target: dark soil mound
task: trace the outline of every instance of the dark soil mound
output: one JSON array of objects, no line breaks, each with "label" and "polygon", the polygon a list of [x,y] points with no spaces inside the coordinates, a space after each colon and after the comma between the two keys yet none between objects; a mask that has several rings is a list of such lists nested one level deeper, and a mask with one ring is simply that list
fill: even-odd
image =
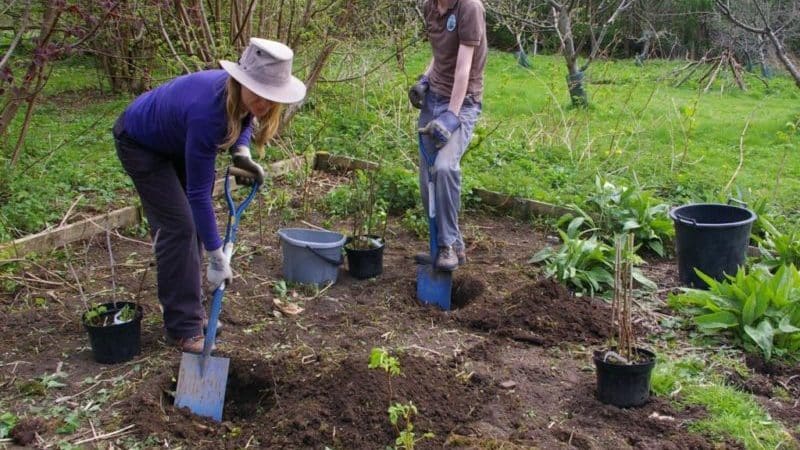
[{"label": "dark soil mound", "polygon": [[506,299],[488,299],[482,302],[475,302],[454,313],[455,320],[473,329],[484,331],[521,341],[539,345],[552,346],[564,342],[579,342],[587,344],[599,344],[608,337],[609,332],[607,324],[610,315],[609,306],[600,300],[589,298],[575,298],[563,286],[552,280],[540,280],[524,286],[513,292]]},{"label": "dark soil mound", "polygon": [[[391,378],[391,400],[388,374],[382,371],[368,369],[366,355],[360,358],[349,357],[338,363],[331,361],[327,365],[232,359],[228,382],[223,424],[219,424],[193,416],[187,410],[177,410],[171,406],[172,399],[155,392],[141,396],[125,405],[146,434],[172,435],[196,442],[196,448],[220,448],[219,437],[225,436],[225,447],[241,448],[249,443],[264,448],[382,448],[393,443],[398,433],[389,422],[387,411],[390,404],[413,402],[419,412],[413,420],[416,437],[431,431],[436,437],[419,442],[441,446],[456,424],[467,425],[478,417],[488,394],[485,386],[459,383],[451,369],[424,358],[406,355],[400,357],[402,375]],[[163,381],[169,384],[172,375],[165,374]]]}]

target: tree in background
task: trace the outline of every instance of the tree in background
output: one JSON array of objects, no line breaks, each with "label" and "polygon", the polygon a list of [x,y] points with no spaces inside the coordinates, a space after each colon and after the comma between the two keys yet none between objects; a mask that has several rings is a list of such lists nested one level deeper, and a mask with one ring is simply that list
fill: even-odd
[{"label": "tree in background", "polygon": [[[37,100],[50,75],[53,61],[77,52],[109,21],[119,4],[110,1],[68,4],[65,0],[45,0],[38,2],[15,0],[5,6],[2,16],[10,17],[15,31],[11,44],[0,60],[0,88],[4,94],[0,110],[0,140],[5,141],[9,139],[8,132],[11,123],[22,106],[26,107],[25,114],[10,155],[4,155],[13,167],[20,158],[21,150]],[[31,32],[34,36],[28,41],[23,40]],[[39,27],[32,26],[37,22]],[[22,71],[22,77],[17,76]]]},{"label": "tree in background", "polygon": [[757,36],[760,44],[763,39],[771,43],[777,57],[795,80],[796,85],[800,88],[800,71],[788,55],[784,42],[788,39],[796,38],[800,30],[800,4],[795,0],[737,0],[733,6],[729,0],[715,0],[716,7],[726,19],[739,28]]}]

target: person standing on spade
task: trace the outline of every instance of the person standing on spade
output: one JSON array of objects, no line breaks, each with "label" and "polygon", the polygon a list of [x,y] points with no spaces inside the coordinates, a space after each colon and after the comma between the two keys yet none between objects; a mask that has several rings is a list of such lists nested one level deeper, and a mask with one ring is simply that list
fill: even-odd
[{"label": "person standing on spade", "polygon": [[[460,207],[461,179],[460,161],[472,137],[474,127],[482,108],[483,75],[487,54],[485,11],[480,0],[426,0],[423,9],[427,36],[432,48],[433,57],[425,72],[408,93],[412,104],[421,110],[418,121],[422,144],[421,152],[436,153],[433,171],[438,239],[438,255],[433,265],[437,270],[452,271],[466,262],[465,245],[458,226],[458,214]],[[428,163],[425,156],[421,154],[419,176],[420,188],[424,209],[428,211]],[[419,254],[416,260],[429,261],[431,256]]]},{"label": "person standing on spade", "polygon": [[232,279],[229,250],[224,249],[217,226],[212,200],[217,154],[230,152],[233,165],[252,174],[251,178],[239,178],[236,182],[264,184],[264,170],[251,157],[249,147],[251,138],[259,152],[277,131],[283,104],[302,101],[306,92],[306,86],[291,74],[293,51],[282,43],[252,37],[237,63],[220,60],[222,69],[201,71],[178,77],[140,96],[132,102],[117,120],[113,129],[117,154],[126,172],[132,179],[149,222],[151,235],[157,237],[155,247],[157,266],[158,297],[163,309],[164,324],[168,342],[187,352],[200,353],[203,348],[203,336],[207,318],[202,304],[201,245],[208,254],[207,279],[212,288]]}]

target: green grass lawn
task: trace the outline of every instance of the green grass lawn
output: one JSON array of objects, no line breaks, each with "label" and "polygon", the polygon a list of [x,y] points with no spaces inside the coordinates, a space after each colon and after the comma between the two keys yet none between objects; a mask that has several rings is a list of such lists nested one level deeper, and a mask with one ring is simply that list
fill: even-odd
[{"label": "green grass lawn", "polygon": [[[800,159],[796,156],[800,134],[789,126],[800,121],[800,92],[785,76],[769,80],[769,88],[751,74],[746,79],[750,90],[743,92],[732,86],[727,73],[706,93],[700,93],[692,81],[676,89],[668,75],[682,63],[653,60],[640,69],[630,61],[596,61],[587,73],[590,109],[573,109],[569,104],[562,57],[537,55],[530,71],[519,66],[512,55],[492,50],[487,64],[484,112],[471,148],[463,160],[464,184],[562,204],[582,202],[598,174],[620,185],[638,184],[674,204],[707,200],[724,201],[729,195],[750,201],[766,197],[773,211],[797,224],[800,220],[796,199],[800,193]],[[109,129],[131,98],[111,95],[90,60],[80,59],[58,64],[36,110],[19,165],[0,173],[8,181],[0,186],[0,241],[40,230],[60,222],[70,205],[81,195],[76,211],[103,211],[128,201],[132,186],[117,162]],[[323,150],[380,161],[412,180],[417,156],[415,129],[416,111],[407,102],[406,89],[428,61],[430,51],[421,43],[408,56],[405,72],[399,70],[393,60],[355,82],[320,82],[278,146],[267,150],[272,159],[287,153]],[[323,77],[328,81],[367,71],[387,56],[361,51],[359,59],[333,61]],[[2,158],[9,158],[14,141],[6,141]],[[740,170],[740,137],[745,127]]]}]

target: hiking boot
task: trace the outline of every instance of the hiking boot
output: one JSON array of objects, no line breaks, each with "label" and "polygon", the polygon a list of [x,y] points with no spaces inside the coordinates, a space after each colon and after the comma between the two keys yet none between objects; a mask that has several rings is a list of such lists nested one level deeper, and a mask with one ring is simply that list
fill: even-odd
[{"label": "hiking boot", "polygon": [[[418,264],[428,265],[432,263],[431,262],[430,253],[420,252],[414,255],[414,261]],[[456,248],[455,251],[458,261],[458,265],[461,266],[466,264],[466,256],[464,248]]]},{"label": "hiking boot", "polygon": [[455,270],[458,266],[459,262],[456,253],[451,246],[447,246],[443,247],[440,247],[438,253],[435,264],[435,269],[442,271],[451,271]]},{"label": "hiking boot", "polygon": [[[204,335],[181,338],[174,338],[167,336],[166,340],[169,345],[173,345],[183,352],[198,354],[203,353],[204,339]],[[212,345],[212,351],[216,349],[216,345]]]}]

